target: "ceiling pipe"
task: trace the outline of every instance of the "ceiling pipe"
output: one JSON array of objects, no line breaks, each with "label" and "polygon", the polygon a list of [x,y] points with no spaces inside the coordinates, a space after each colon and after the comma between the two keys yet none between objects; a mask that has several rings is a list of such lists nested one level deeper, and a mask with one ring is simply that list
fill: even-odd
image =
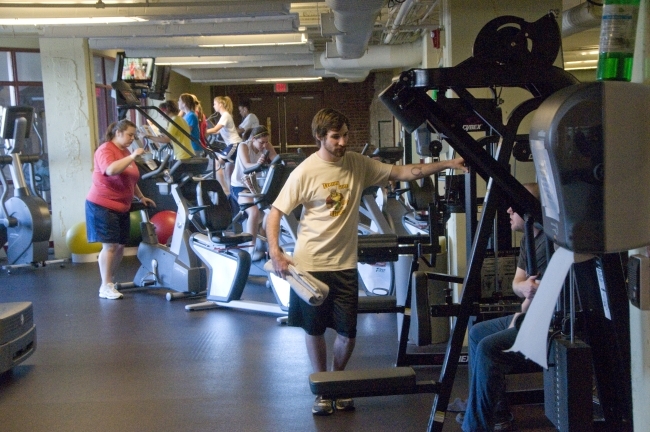
[{"label": "ceiling pipe", "polygon": [[323,68],[330,71],[349,70],[363,70],[404,68],[416,66],[422,63],[422,38],[410,44],[392,45],[375,45],[368,47],[366,54],[362,58],[353,59],[327,58],[325,53],[316,56],[315,61],[315,69]]},{"label": "ceiling pipe", "polygon": [[334,16],[334,26],[342,33],[333,37],[335,41],[338,54],[341,58],[348,59],[354,59],[362,57],[365,52],[373,30],[374,24],[384,2],[384,0],[358,0],[353,2],[349,0],[327,0],[326,3],[331,10]]},{"label": "ceiling pipe", "polygon": [[330,71],[328,70],[327,72],[336,78],[338,82],[343,83],[347,83],[362,82],[366,79],[369,74],[369,70],[358,70],[360,71],[352,70],[346,70],[344,71],[340,70]]},{"label": "ceiling pipe", "polygon": [[407,0],[401,4],[400,8],[394,20],[391,28],[388,34],[385,36],[384,41],[385,44],[389,44],[396,33],[398,28],[403,22],[408,13],[411,9],[413,5],[414,1],[412,0]]},{"label": "ceiling pipe", "polygon": [[594,28],[600,27],[602,15],[602,6],[595,6],[590,2],[586,2],[567,10],[562,13],[562,37],[566,37]]}]

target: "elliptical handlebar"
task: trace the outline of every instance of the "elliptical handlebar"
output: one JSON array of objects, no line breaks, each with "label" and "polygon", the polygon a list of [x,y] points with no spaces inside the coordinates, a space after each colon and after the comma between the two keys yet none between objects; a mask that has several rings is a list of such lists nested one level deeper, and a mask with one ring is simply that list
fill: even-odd
[{"label": "elliptical handlebar", "polygon": [[282,156],[278,154],[279,155],[276,155],[270,163],[269,165],[274,165],[280,163],[281,160],[283,160]]},{"label": "elliptical handlebar", "polygon": [[142,175],[141,178],[143,180],[164,175],[165,170],[167,167],[170,158],[170,154],[165,154],[162,161],[161,161],[160,165],[157,169],[150,172]]},{"label": "elliptical handlebar", "polygon": [[[263,163],[258,163],[244,170],[244,174],[250,174],[254,172],[258,172],[266,168],[269,164]],[[264,150],[262,154],[264,155],[265,161],[268,156],[269,152],[268,150]],[[279,160],[279,155],[275,157],[271,163],[272,164],[278,160]]]}]

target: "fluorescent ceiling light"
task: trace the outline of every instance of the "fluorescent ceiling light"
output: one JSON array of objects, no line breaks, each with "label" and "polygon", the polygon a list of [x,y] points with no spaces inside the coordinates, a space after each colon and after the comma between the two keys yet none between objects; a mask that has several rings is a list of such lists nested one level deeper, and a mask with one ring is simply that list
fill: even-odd
[{"label": "fluorescent ceiling light", "polygon": [[222,43],[200,44],[197,46],[204,48],[223,48],[240,47],[263,46],[303,45],[308,43],[308,39],[304,33],[290,33],[288,34],[264,35],[248,35],[224,37]]},{"label": "fluorescent ceiling light", "polygon": [[566,61],[565,64],[566,65],[588,64],[598,63],[597,62],[599,61],[597,59],[593,59],[593,60],[574,61]]},{"label": "fluorescent ceiling light", "polygon": [[200,47],[207,47],[211,48],[218,47],[223,47],[227,48],[234,47],[240,47],[263,46],[273,46],[296,45],[301,45],[307,42],[270,42],[268,43],[248,43],[234,44],[212,45],[200,45]]},{"label": "fluorescent ceiling light", "polygon": [[255,82],[262,82],[266,83],[271,82],[279,82],[300,81],[317,81],[322,80],[322,77],[301,77],[297,78],[274,78],[256,79]]},{"label": "fluorescent ceiling light", "polygon": [[160,62],[157,61],[156,64],[159,65],[170,65],[174,66],[195,65],[212,65],[225,64],[229,64],[238,63],[235,61],[180,61]]},{"label": "fluorescent ceiling light", "polygon": [[142,22],[148,20],[137,17],[88,17],[86,18],[42,18],[0,19],[0,25],[18,26],[31,25],[67,25],[90,24],[109,24],[135,22]]},{"label": "fluorescent ceiling light", "polygon": [[585,65],[586,66],[567,67],[566,67],[563,69],[568,71],[572,70],[583,70],[596,69],[597,67],[596,65],[592,66],[589,66]]}]

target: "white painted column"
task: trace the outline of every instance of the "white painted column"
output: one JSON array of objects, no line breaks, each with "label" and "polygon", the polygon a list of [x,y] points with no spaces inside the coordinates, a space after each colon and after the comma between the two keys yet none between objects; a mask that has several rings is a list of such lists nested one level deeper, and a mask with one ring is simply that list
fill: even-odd
[{"label": "white painted column", "polygon": [[93,154],[96,147],[97,114],[94,89],[92,56],[87,39],[77,38],[41,38],[40,47],[49,155],[49,163],[52,199],[52,236],[56,258],[70,257],[70,253],[65,243],[65,236],[69,228],[79,222],[85,221],[85,197],[91,184]]},{"label": "white painted column", "polygon": [[[635,431],[646,431],[650,422],[650,412],[647,408],[647,402],[650,397],[650,312],[640,310],[630,305],[631,372],[633,409],[633,422]],[[642,0],[641,5],[637,30],[636,43],[634,58],[632,81],[650,85],[650,0]],[[638,249],[631,253],[646,253],[646,249]]]}]

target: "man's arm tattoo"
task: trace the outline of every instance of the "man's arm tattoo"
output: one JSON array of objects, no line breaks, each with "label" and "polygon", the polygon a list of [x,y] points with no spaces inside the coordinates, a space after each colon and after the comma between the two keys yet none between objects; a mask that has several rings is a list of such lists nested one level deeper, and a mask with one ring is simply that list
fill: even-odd
[{"label": "man's arm tattoo", "polygon": [[411,169],[411,173],[418,179],[424,177],[422,170],[422,166],[418,165],[414,165]]}]

